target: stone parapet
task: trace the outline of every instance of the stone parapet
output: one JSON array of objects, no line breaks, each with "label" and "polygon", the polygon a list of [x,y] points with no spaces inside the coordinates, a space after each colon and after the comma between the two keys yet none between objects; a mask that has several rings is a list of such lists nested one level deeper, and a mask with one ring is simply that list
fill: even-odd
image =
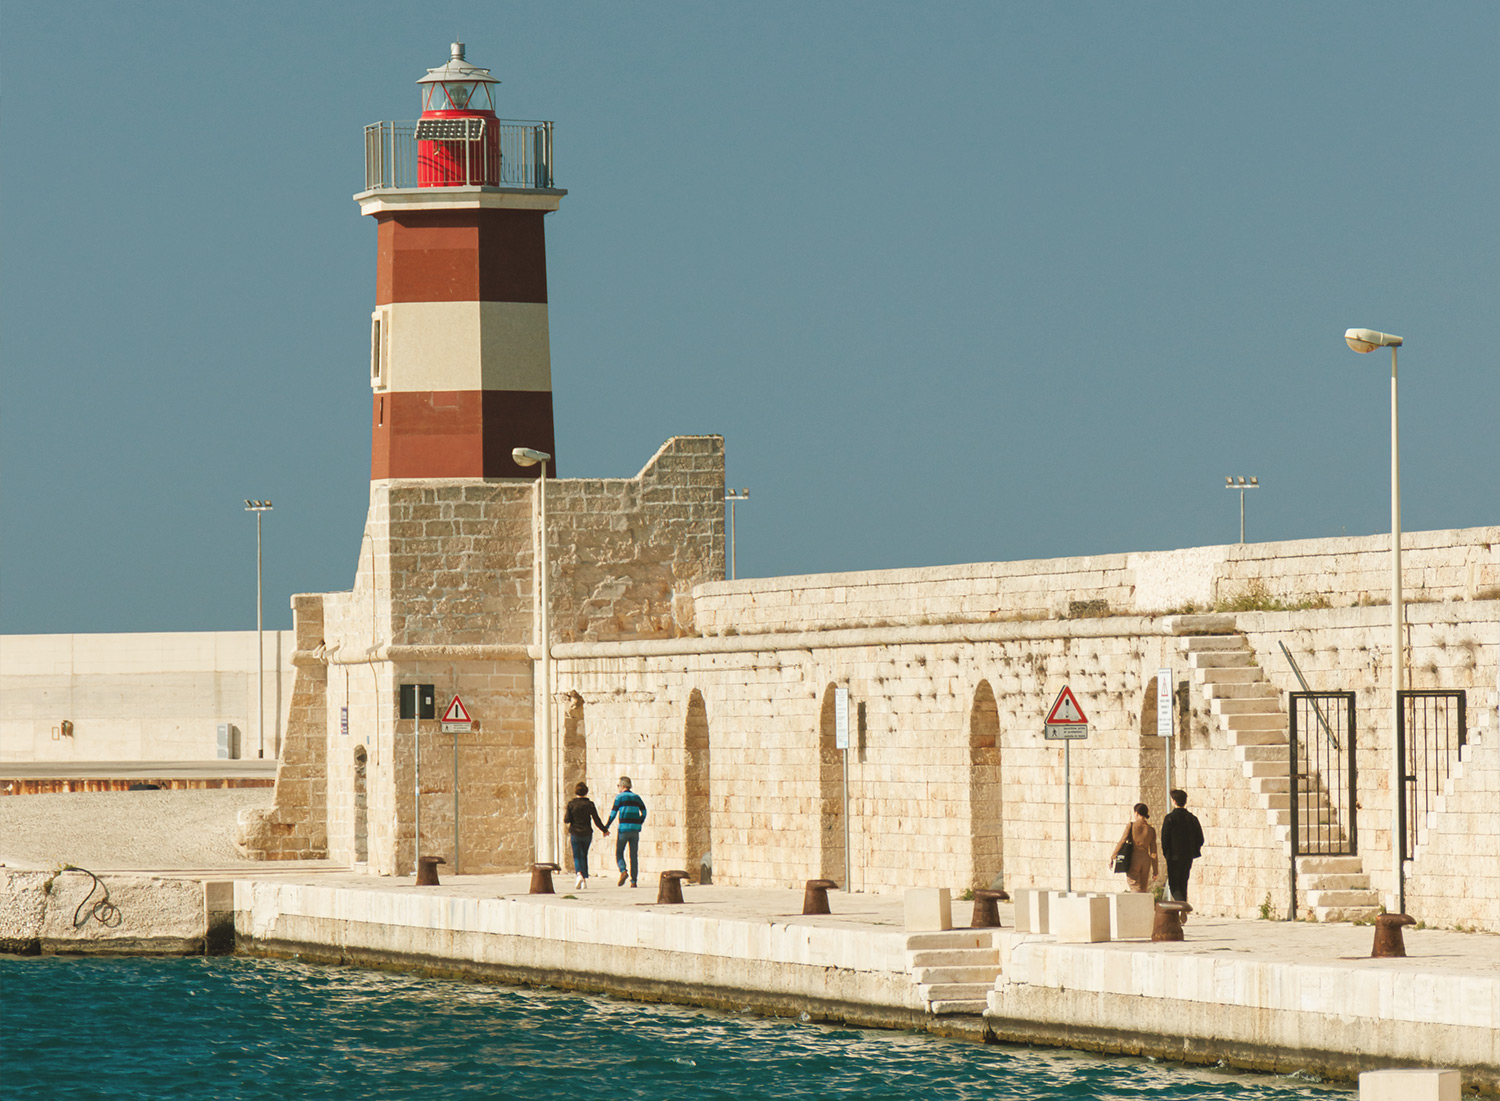
[{"label": "stone parapet", "polygon": [[[1048,619],[1209,609],[1230,602],[1343,607],[1387,601],[1390,582],[1390,536],[1367,536],[1219,546],[1058,559],[753,579],[701,585],[694,595],[700,634],[714,635],[1022,619]],[[1500,598],[1500,526],[1403,534],[1403,573],[1407,599],[1413,603]]]}]

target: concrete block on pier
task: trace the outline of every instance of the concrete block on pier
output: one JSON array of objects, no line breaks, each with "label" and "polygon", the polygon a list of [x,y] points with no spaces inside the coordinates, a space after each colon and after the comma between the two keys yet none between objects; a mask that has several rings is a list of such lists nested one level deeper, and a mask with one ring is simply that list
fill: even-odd
[{"label": "concrete block on pier", "polygon": [[905,928],[909,931],[940,931],[952,929],[951,894],[948,888],[909,889],[905,893]]},{"label": "concrete block on pier", "polygon": [[1050,906],[1051,931],[1060,943],[1092,943],[1110,941],[1110,902],[1107,897],[1096,895],[1085,896],[1065,895],[1051,899]]},{"label": "concrete block on pier", "polygon": [[1110,938],[1114,940],[1139,939],[1150,939],[1153,930],[1155,901],[1151,894],[1131,892],[1108,894],[1110,925]]},{"label": "concrete block on pier", "polygon": [[1364,1072],[1359,1075],[1359,1101],[1460,1101],[1462,1083],[1460,1072],[1454,1069],[1392,1069]]}]

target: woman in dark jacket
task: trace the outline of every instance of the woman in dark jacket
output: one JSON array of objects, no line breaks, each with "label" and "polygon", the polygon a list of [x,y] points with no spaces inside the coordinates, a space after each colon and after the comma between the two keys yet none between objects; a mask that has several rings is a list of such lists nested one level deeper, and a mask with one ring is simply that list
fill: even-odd
[{"label": "woman in dark jacket", "polygon": [[575,788],[575,798],[568,803],[563,820],[568,830],[576,875],[575,889],[587,888],[588,877],[588,852],[591,844],[594,824],[598,826],[604,836],[608,836],[608,830],[601,820],[596,806],[592,800],[587,798],[588,786],[580,781]]},{"label": "woman in dark jacket", "polygon": [[1148,893],[1151,889],[1151,884],[1158,874],[1157,835],[1155,829],[1149,823],[1149,808],[1143,803],[1136,803],[1133,809],[1134,815],[1110,856],[1110,865],[1112,869],[1116,858],[1128,838],[1133,844],[1133,851],[1126,874],[1130,891],[1138,893]]}]

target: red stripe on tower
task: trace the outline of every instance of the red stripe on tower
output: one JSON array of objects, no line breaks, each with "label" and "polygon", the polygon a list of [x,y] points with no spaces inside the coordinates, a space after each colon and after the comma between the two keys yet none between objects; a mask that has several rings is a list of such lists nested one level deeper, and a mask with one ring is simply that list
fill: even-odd
[{"label": "red stripe on tower", "polygon": [[[418,124],[382,123],[366,128],[367,190],[355,197],[363,212],[378,221],[376,308],[372,318],[371,383],[373,388],[371,478],[535,478],[539,469],[517,467],[510,454],[516,446],[555,454],[548,329],[544,219],[566,192],[551,187],[551,123],[501,123],[492,110],[490,73],[465,62],[461,43],[454,43],[451,61],[422,79],[424,112]],[[415,181],[401,174],[415,163]]]}]

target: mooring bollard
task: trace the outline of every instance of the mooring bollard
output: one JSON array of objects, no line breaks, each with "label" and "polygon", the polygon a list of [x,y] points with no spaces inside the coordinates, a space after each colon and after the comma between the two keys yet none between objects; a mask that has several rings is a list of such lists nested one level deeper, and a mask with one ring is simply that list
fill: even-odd
[{"label": "mooring bollard", "polygon": [[680,904],[684,902],[681,883],[689,877],[689,873],[684,870],[667,870],[660,874],[657,904]]},{"label": "mooring bollard", "polygon": [[415,885],[422,886],[436,886],[440,885],[436,869],[436,865],[447,863],[443,858],[434,856],[420,856],[418,860],[418,865]]},{"label": "mooring bollard", "polygon": [[1183,915],[1192,911],[1192,907],[1188,902],[1168,902],[1156,903],[1154,924],[1151,936],[1151,942],[1168,942],[1181,941],[1185,939],[1181,921]]},{"label": "mooring bollard", "polygon": [[1380,914],[1375,919],[1375,930],[1371,958],[1404,958],[1407,954],[1404,947],[1403,926],[1416,924],[1416,920],[1405,913],[1399,914]]},{"label": "mooring bollard", "polygon": [[530,894],[555,894],[552,878],[552,873],[559,870],[560,866],[555,863],[534,863],[531,868]]},{"label": "mooring bollard", "polygon": [[831,914],[827,893],[828,889],[837,887],[837,882],[827,879],[812,879],[806,881],[804,894],[803,915]]},{"label": "mooring bollard", "polygon": [[975,888],[973,892],[974,904],[970,928],[996,928],[1001,925],[996,904],[1000,901],[1009,901],[1010,897],[1006,891],[999,889]]}]

